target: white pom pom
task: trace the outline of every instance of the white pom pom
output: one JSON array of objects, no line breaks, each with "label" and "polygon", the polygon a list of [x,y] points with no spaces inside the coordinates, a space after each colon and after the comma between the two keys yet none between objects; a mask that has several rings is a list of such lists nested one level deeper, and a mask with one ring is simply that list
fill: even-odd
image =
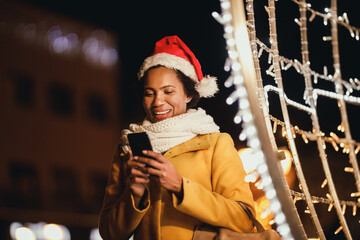
[{"label": "white pom pom", "polygon": [[218,91],[219,90],[216,82],[217,80],[217,78],[212,76],[206,75],[195,87],[198,92],[199,92],[200,96],[200,97],[209,98],[213,97]]}]

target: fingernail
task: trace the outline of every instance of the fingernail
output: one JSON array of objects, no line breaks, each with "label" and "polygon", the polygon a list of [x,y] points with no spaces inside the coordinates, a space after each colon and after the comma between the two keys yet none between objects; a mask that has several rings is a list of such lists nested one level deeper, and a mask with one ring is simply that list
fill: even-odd
[{"label": "fingernail", "polygon": [[145,150],[141,151],[145,154],[147,153],[147,150]]}]

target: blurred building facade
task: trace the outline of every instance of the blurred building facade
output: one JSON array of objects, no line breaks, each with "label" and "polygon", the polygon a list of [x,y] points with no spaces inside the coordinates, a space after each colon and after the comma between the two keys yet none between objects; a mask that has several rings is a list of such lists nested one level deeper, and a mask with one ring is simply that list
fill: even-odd
[{"label": "blurred building facade", "polygon": [[[117,93],[119,78],[119,62],[116,48],[118,35],[85,24],[22,4],[9,1],[0,1],[0,10],[0,140],[0,239],[10,239],[8,225],[15,221],[25,224],[29,222],[35,223],[41,221],[60,224],[70,227],[87,229],[97,226],[97,215],[100,209],[112,157],[113,150],[119,136],[119,106]],[[71,239],[84,239],[80,233],[74,233]]]}]

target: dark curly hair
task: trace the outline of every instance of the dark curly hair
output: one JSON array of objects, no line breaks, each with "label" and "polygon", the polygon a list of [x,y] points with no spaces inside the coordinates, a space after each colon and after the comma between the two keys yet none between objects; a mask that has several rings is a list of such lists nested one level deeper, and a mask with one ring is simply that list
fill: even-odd
[{"label": "dark curly hair", "polygon": [[[174,70],[178,78],[181,82],[184,88],[184,90],[185,94],[189,97],[191,97],[191,101],[187,104],[187,109],[195,108],[197,105],[200,99],[200,95],[199,94],[196,90],[195,85],[196,83],[189,77],[179,70],[175,69],[171,69]],[[139,79],[139,83],[138,88],[139,94],[143,99],[144,84],[145,78],[146,80],[147,73],[149,70],[161,67],[166,67],[162,65],[157,65],[148,69],[145,73],[141,79]]]}]

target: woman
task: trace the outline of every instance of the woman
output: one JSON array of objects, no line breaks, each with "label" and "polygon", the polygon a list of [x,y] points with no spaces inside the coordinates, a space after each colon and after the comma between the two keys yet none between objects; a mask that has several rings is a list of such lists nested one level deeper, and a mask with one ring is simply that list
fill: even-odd
[{"label": "woman", "polygon": [[[219,127],[214,123],[213,118],[200,108],[194,109],[200,97],[212,97],[217,91],[216,78],[202,75],[200,64],[188,47],[176,36],[169,36],[162,39],[156,43],[154,53],[144,61],[138,76],[143,83],[143,104],[146,114],[145,120],[140,124],[131,124],[128,130],[124,131],[121,146],[116,148],[99,224],[101,236],[105,239],[127,239],[134,233],[134,239],[192,239],[195,227],[204,223],[228,228],[241,232],[251,232],[253,224],[236,201],[241,201],[254,211],[253,198],[249,186],[244,180],[246,174],[232,140],[228,134],[219,132]],[[127,144],[127,133],[145,131],[149,136],[154,151],[142,151],[146,157],[133,156]]]}]

